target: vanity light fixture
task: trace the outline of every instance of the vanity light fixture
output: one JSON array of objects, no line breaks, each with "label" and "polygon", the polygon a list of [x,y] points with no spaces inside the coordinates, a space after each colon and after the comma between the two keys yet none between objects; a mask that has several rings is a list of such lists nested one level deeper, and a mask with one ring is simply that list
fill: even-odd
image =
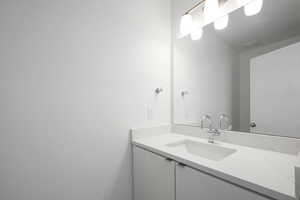
[{"label": "vanity light fixture", "polygon": [[228,25],[229,19],[229,15],[227,14],[223,16],[222,17],[217,19],[218,20],[215,20],[214,24],[214,28],[217,30],[221,30],[226,28]]},{"label": "vanity light fixture", "polygon": [[219,1],[221,0],[206,0],[204,4],[204,8],[203,12],[204,18],[205,23],[209,23],[213,21],[214,21],[214,19],[218,16],[219,12]]},{"label": "vanity light fixture", "polygon": [[257,14],[262,10],[263,4],[263,0],[254,0],[252,1],[246,5],[244,7],[244,12],[246,16],[252,16]]},{"label": "vanity light fixture", "polygon": [[228,26],[229,16],[230,15],[226,14],[222,16],[220,15],[221,11],[220,7],[221,1],[222,0],[206,0],[204,8],[204,18],[207,23],[214,21],[214,26],[216,30],[220,30],[224,29]]},{"label": "vanity light fixture", "polygon": [[[225,15],[222,16],[218,18],[218,15],[220,15],[220,4],[231,0],[201,0],[191,8],[185,12],[183,16],[181,17],[180,26],[180,32],[182,36],[191,35],[191,39],[194,40],[200,40],[203,34],[203,26],[201,27],[194,27],[193,24],[193,18],[191,14],[193,11],[203,4],[205,4],[204,7],[203,12],[204,24],[208,24],[212,21],[216,30],[220,30],[225,29],[228,25],[229,19],[229,15],[224,13]],[[253,0],[244,6],[244,12],[246,16],[252,16],[258,14],[261,10],[263,6],[263,0]]]},{"label": "vanity light fixture", "polygon": [[180,27],[180,31],[182,35],[186,35],[190,33],[191,33],[191,32],[193,28],[193,20],[191,15],[187,13],[181,17]]},{"label": "vanity light fixture", "polygon": [[[190,15],[191,12],[205,2],[205,0],[202,0],[196,4],[191,8],[185,12],[183,16],[181,17],[180,26],[180,33],[184,36],[190,34],[192,32],[194,27],[193,26],[193,19],[192,15]],[[199,36],[199,33],[198,34]]]},{"label": "vanity light fixture", "polygon": [[200,27],[196,29],[191,33],[191,39],[194,40],[198,40],[202,38],[203,33],[203,29],[204,28]]}]

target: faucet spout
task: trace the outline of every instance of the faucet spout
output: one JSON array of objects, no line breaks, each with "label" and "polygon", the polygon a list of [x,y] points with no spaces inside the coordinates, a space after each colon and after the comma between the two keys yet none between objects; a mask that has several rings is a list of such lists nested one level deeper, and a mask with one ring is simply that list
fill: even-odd
[{"label": "faucet spout", "polygon": [[220,136],[221,134],[219,130],[217,129],[209,129],[208,132],[209,133],[208,140],[209,143],[214,143],[214,137],[216,136]]}]

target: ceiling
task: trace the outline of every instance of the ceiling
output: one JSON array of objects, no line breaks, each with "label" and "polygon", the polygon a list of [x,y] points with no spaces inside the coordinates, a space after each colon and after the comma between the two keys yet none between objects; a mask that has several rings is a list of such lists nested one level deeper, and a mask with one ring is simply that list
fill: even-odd
[{"label": "ceiling", "polygon": [[267,45],[293,37],[300,35],[300,0],[264,0],[263,10],[257,15],[249,17],[245,16],[242,8],[230,14],[230,19],[228,27],[226,29],[219,31],[212,30],[214,26],[209,25],[208,29],[210,33],[215,33],[219,37],[229,44],[240,50],[249,49]]}]

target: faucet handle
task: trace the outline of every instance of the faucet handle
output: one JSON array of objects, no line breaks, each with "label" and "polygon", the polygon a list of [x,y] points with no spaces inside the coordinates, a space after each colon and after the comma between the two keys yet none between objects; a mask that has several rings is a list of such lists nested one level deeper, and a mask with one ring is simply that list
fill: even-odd
[{"label": "faucet handle", "polygon": [[205,127],[204,123],[205,125],[205,122],[208,122],[208,128],[211,129],[212,127],[212,118],[208,115],[204,115],[201,120],[201,129],[204,129]]},{"label": "faucet handle", "polygon": [[228,131],[232,129],[232,126],[231,121],[229,116],[225,114],[221,114],[219,120],[219,129],[224,130],[228,130]]}]

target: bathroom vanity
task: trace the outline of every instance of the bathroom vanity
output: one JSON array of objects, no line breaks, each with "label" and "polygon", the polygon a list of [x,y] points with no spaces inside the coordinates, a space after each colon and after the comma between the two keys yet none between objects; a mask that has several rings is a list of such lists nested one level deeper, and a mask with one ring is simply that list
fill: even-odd
[{"label": "bathroom vanity", "polygon": [[[300,186],[300,131],[299,115],[300,111],[300,69],[299,65],[300,39],[300,0],[206,0],[202,1],[190,0],[173,0],[172,15],[173,24],[172,67],[172,126],[133,130],[132,135],[133,157],[134,191],[135,200],[299,200]],[[218,6],[212,14],[223,14],[207,21],[209,6]],[[248,2],[255,2],[250,7]]]},{"label": "bathroom vanity", "polygon": [[[271,199],[280,200],[296,200],[295,185],[295,167],[300,166],[300,158],[297,153],[300,151],[300,140],[268,136],[255,136],[241,133],[229,132],[222,132],[220,138],[213,144],[208,143],[208,136],[206,132],[196,127],[191,128],[183,126],[165,126],[156,128],[132,130],[133,160],[134,188],[134,200],[197,200],[201,199],[206,200],[267,200]],[[262,147],[262,141],[266,144]]]}]

